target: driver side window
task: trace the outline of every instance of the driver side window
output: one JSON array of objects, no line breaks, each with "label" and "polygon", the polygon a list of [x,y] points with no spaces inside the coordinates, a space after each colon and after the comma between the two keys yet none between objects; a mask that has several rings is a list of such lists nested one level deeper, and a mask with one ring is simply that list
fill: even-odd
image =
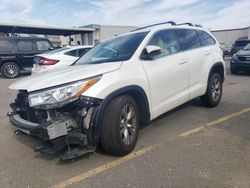
[{"label": "driver side window", "polygon": [[155,55],[154,54],[154,58],[158,58],[166,56],[177,53],[180,51],[180,48],[178,43],[176,37],[174,30],[162,30],[164,31],[160,31],[155,34],[148,44],[148,45],[152,45],[157,46],[161,48],[161,52]]}]

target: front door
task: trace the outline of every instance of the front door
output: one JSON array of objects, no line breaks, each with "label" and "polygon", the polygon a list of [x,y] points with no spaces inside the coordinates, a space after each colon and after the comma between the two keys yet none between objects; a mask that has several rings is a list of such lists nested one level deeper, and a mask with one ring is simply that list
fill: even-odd
[{"label": "front door", "polygon": [[[153,118],[154,118],[175,107],[179,105],[184,103],[189,100],[188,81],[188,62],[177,41],[175,31],[170,29],[171,30],[164,30],[157,32],[149,42],[146,46],[152,45],[160,47],[161,51],[157,54],[152,56],[150,60],[142,60],[142,63],[148,78],[148,81],[150,86],[151,98],[153,110]],[[142,53],[146,53],[145,49]]]}]

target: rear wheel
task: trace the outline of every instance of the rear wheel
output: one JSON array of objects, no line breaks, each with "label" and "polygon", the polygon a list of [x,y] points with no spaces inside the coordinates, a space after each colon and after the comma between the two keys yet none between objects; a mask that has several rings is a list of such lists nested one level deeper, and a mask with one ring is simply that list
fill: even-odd
[{"label": "rear wheel", "polygon": [[9,78],[15,78],[19,76],[20,74],[20,67],[15,63],[11,62],[8,62],[4,63],[1,67],[1,73],[4,77]]},{"label": "rear wheel", "polygon": [[116,155],[120,156],[125,155],[131,152],[135,146],[138,138],[139,126],[139,118],[138,109],[136,103],[132,97],[128,95],[123,95],[125,96],[120,96],[112,100],[105,110],[104,114],[103,123],[101,131],[101,144],[105,152],[109,154]]},{"label": "rear wheel", "polygon": [[206,93],[201,98],[202,103],[206,106],[210,107],[214,107],[218,105],[221,99],[222,93],[222,80],[221,76],[217,73],[212,73],[210,77],[209,78]]}]

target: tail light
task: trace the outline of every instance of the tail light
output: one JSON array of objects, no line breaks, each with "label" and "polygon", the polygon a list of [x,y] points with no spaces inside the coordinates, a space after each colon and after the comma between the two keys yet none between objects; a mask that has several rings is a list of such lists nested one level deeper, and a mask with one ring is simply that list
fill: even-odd
[{"label": "tail light", "polygon": [[59,60],[47,59],[42,59],[41,61],[40,59],[39,65],[53,65],[59,62]]}]

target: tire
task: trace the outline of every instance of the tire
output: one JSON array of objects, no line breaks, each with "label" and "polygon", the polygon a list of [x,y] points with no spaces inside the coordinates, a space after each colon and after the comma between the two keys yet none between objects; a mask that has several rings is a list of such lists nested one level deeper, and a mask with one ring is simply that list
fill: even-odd
[{"label": "tire", "polygon": [[214,107],[218,105],[221,99],[222,95],[223,88],[222,85],[222,80],[221,76],[217,73],[212,73],[210,77],[209,78],[206,93],[201,98],[202,104],[208,107]]},{"label": "tire", "polygon": [[16,63],[12,62],[8,62],[4,63],[1,67],[1,74],[6,78],[15,78],[19,76],[20,74],[20,68]]},{"label": "tire", "polygon": [[239,71],[236,69],[231,67],[230,70],[232,75],[233,74],[238,74]]},{"label": "tire", "polygon": [[122,156],[127,154],[131,152],[134,148],[136,144],[138,138],[139,128],[139,117],[138,108],[135,101],[132,97],[128,95],[124,95],[113,99],[108,105],[104,112],[103,123],[100,134],[101,145],[105,152],[105,153],[117,156]]}]

